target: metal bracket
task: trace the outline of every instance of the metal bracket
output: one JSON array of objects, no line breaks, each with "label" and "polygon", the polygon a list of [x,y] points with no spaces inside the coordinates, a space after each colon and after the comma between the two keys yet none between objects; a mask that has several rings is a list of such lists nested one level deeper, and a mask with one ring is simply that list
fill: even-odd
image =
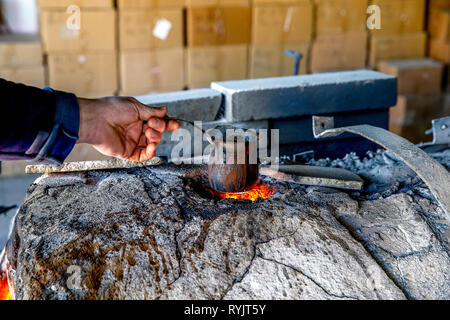
[{"label": "metal bracket", "polygon": [[[347,132],[359,135],[378,144],[392,153],[405,163],[409,167],[424,181],[437,201],[446,213],[450,216],[450,173],[439,163],[422,150],[407,140],[384,129],[368,125],[360,125],[338,128],[330,128],[331,122],[330,117],[325,117],[313,116],[313,133],[315,138],[322,138],[336,136],[341,134]],[[446,219],[445,223],[450,227],[450,219]],[[450,230],[448,230],[447,239],[450,239]]]},{"label": "metal bracket", "polygon": [[431,142],[422,143],[418,145],[421,148],[425,147],[441,145],[446,146],[450,146],[450,117],[441,118],[432,120],[432,129],[428,130],[425,134],[433,134],[433,141]]}]

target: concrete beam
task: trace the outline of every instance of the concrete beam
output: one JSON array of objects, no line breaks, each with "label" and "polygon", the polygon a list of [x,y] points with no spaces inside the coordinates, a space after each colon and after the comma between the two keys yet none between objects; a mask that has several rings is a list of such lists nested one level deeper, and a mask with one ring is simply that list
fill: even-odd
[{"label": "concrete beam", "polygon": [[191,121],[214,121],[222,103],[222,95],[217,91],[209,89],[196,89],[194,90],[182,91],[167,93],[146,95],[136,97],[137,100],[144,104],[151,106],[167,106],[169,116]]},{"label": "concrete beam", "polygon": [[397,96],[397,81],[396,77],[369,70],[352,71],[273,78],[235,81],[215,82],[211,84],[211,88],[224,94],[225,100],[225,116],[228,121],[243,121],[292,117],[371,109],[389,108],[396,104]]}]

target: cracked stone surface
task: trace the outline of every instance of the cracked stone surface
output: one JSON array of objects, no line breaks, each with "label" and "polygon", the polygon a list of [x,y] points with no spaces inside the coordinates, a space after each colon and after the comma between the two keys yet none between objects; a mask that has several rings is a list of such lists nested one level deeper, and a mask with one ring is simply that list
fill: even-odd
[{"label": "cracked stone surface", "polygon": [[[375,181],[379,189],[373,192],[375,180],[366,175],[367,188],[360,193],[338,191],[333,189],[292,185],[267,178],[262,182],[273,185],[276,192],[270,199],[254,201],[225,199],[219,200],[205,196],[194,181],[196,176],[202,176],[203,167],[184,166],[180,167],[164,164],[159,166],[118,170],[44,175],[32,185],[16,219],[15,228],[8,247],[8,258],[15,275],[16,298],[21,299],[450,299],[450,261],[448,249],[428,218],[443,215],[434,200],[426,197],[428,189],[407,170],[391,170],[399,179],[386,179],[385,184]],[[396,181],[410,181],[409,188],[393,187]],[[388,171],[391,162],[379,162],[377,166]]]}]

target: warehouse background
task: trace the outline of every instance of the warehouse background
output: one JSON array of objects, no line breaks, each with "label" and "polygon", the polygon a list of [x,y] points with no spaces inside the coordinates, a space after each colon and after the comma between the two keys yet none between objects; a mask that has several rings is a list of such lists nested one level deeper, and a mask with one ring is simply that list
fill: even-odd
[{"label": "warehouse background", "polygon": [[[73,92],[81,97],[97,97],[114,95],[133,96],[209,87],[212,81],[233,80],[292,75],[295,60],[285,54],[285,50],[293,50],[303,55],[299,70],[301,74],[365,68],[376,69],[399,77],[399,104],[391,110],[390,130],[416,143],[429,140],[424,133],[430,126],[431,119],[450,114],[450,91],[448,66],[450,62],[450,0],[174,0],[2,0],[2,34],[0,44],[0,77],[40,87],[50,86],[55,89]],[[107,158],[86,145],[77,145],[67,161],[95,160]],[[381,8],[381,30],[367,29],[368,7],[374,4]],[[26,162],[2,163],[1,175],[6,176],[23,175]]]}]

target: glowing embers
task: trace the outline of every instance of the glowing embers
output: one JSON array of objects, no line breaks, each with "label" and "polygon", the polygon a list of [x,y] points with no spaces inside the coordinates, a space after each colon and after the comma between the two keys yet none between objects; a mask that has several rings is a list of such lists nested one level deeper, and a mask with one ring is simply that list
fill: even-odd
[{"label": "glowing embers", "polygon": [[241,199],[248,199],[252,201],[254,201],[259,198],[267,199],[268,198],[275,193],[272,187],[258,183],[253,187],[247,191],[238,193],[224,192],[213,191],[216,198],[220,198]]},{"label": "glowing embers", "polygon": [[6,273],[0,272],[0,300],[11,300],[11,297],[8,283],[8,279]]}]

